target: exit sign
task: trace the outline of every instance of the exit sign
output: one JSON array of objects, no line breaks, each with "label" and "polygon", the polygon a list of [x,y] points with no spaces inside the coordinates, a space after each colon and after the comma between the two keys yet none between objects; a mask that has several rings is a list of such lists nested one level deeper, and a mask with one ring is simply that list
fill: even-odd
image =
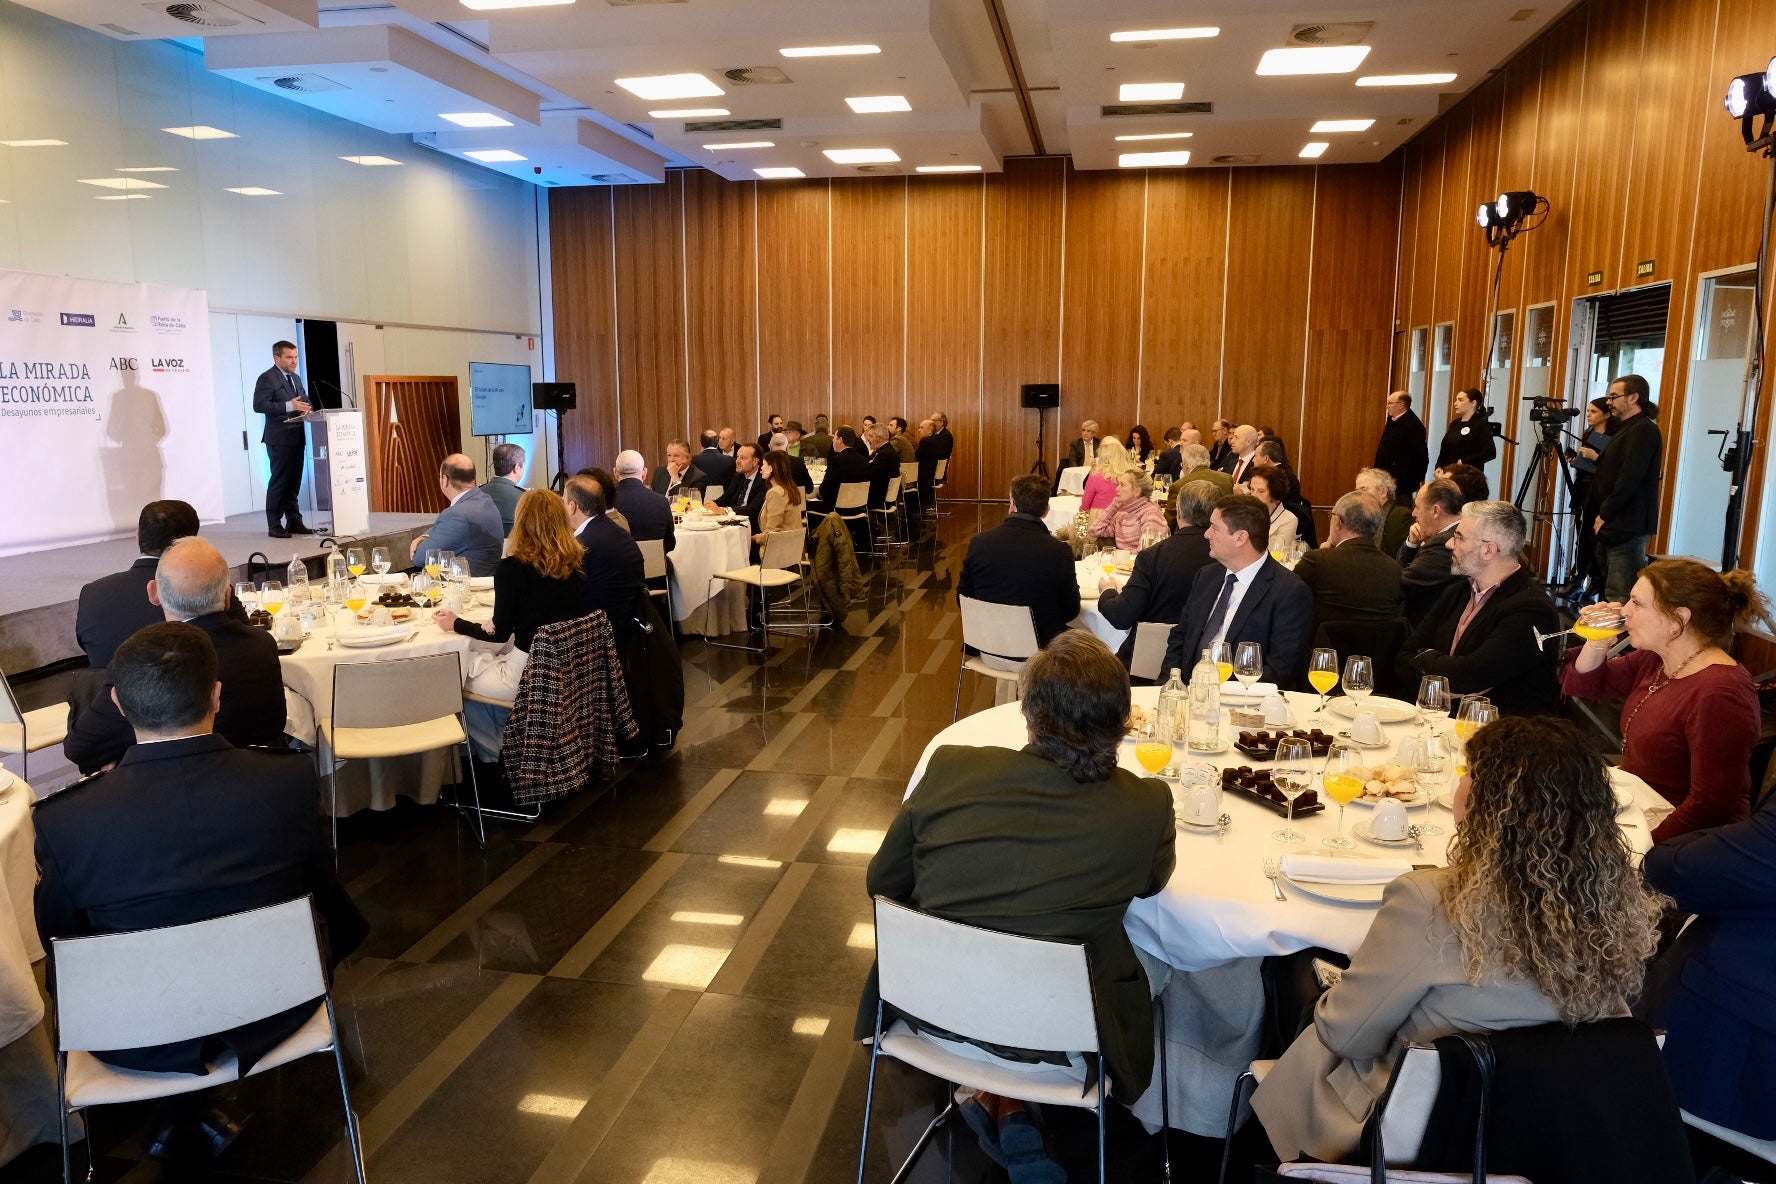
[{"label": "exit sign", "polygon": [[1588,272],[1587,281],[1588,286],[1597,286],[1601,284],[1603,280],[1603,272],[1600,270]]}]

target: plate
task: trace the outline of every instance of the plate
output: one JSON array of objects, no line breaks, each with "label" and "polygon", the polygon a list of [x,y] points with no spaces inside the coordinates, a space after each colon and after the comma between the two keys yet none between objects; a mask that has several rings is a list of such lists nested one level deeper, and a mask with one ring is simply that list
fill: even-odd
[{"label": "plate", "polygon": [[379,648],[408,641],[416,635],[417,630],[409,629],[401,633],[390,633],[386,635],[369,638],[353,635],[353,630],[341,631],[336,638],[339,645],[348,648]]},{"label": "plate", "polygon": [[1354,719],[1359,711],[1372,711],[1381,723],[1400,723],[1414,720],[1417,716],[1416,706],[1402,701],[1380,696],[1371,696],[1359,707],[1355,701],[1346,695],[1329,700],[1329,709],[1347,719]]},{"label": "plate", "polygon": [[697,532],[713,531],[719,529],[720,523],[707,520],[702,520],[694,522],[687,521],[680,524],[678,529]]},{"label": "plate", "polygon": [[468,588],[476,590],[489,590],[493,588],[494,584],[494,576],[488,576],[476,577],[472,576],[468,581]]},{"label": "plate", "polygon": [[[1427,793],[1421,785],[1412,797],[1405,797],[1393,796],[1392,800],[1399,802],[1405,808],[1414,809],[1430,805],[1434,800],[1433,796]],[[1382,799],[1359,796],[1349,805],[1375,808]]]},{"label": "plate", "polygon": [[1347,730],[1338,732],[1338,738],[1356,749],[1368,751],[1384,749],[1390,747],[1389,741],[1385,737],[1374,742],[1364,742],[1357,739]]},{"label": "plate", "polygon": [[0,796],[3,796],[11,787],[17,779],[7,770],[0,768]]},{"label": "plate", "polygon": [[1387,884],[1340,884],[1300,882],[1284,874],[1280,878],[1290,886],[1309,896],[1338,903],[1369,905],[1379,905],[1382,901]]},{"label": "plate", "polygon": [[1207,835],[1215,835],[1224,834],[1231,826],[1232,818],[1224,813],[1216,823],[1206,825],[1190,822],[1174,813],[1176,827],[1179,832]]},{"label": "plate", "polygon": [[1414,840],[1410,836],[1395,840],[1383,839],[1373,834],[1365,822],[1358,822],[1353,825],[1352,829],[1359,839],[1381,846],[1392,848],[1411,848],[1415,846]]}]

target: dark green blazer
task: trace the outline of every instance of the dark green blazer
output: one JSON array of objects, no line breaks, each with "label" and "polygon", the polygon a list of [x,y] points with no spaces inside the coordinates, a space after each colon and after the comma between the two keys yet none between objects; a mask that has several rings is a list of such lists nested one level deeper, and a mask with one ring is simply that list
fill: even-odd
[{"label": "dark green blazer", "polygon": [[[943,746],[933,753],[926,772],[890,827],[868,870],[867,890],[943,918],[1002,932],[1085,942],[1090,963],[1102,1051],[1116,1097],[1129,1101],[1146,1091],[1153,1069],[1152,1004],[1147,980],[1122,924],[1130,900],[1154,895],[1166,885],[1175,864],[1173,805],[1165,784],[1119,769],[1106,781],[1083,784],[1032,750]],[[856,1023],[859,1040],[872,1034],[878,992],[873,968]]]}]

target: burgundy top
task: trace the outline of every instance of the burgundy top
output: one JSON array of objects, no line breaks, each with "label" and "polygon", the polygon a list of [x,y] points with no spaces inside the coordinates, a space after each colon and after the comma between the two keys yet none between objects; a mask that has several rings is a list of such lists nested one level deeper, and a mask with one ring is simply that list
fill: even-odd
[{"label": "burgundy top", "polygon": [[1574,664],[1580,649],[1570,649],[1561,687],[1566,694],[1587,698],[1624,698],[1623,769],[1640,777],[1678,808],[1652,832],[1655,843],[1688,832],[1747,818],[1751,792],[1749,758],[1761,730],[1761,710],[1751,676],[1741,664],[1711,665],[1648,693],[1649,687],[1662,668],[1661,659],[1651,651],[1636,651],[1608,660],[1590,673],[1578,673]]}]

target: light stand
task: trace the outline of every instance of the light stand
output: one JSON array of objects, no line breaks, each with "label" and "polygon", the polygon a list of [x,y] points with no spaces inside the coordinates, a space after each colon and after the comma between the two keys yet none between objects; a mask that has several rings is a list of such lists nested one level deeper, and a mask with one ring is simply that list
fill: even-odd
[{"label": "light stand", "polygon": [[1032,474],[1040,475],[1046,479],[1050,476],[1045,459],[1044,429],[1045,419],[1045,410],[1040,406],[1036,408],[1038,412],[1038,436],[1036,444],[1037,458],[1029,471]]},{"label": "light stand", "polygon": [[[1724,530],[1721,571],[1730,571],[1738,566],[1748,482],[1761,406],[1765,315],[1764,298],[1768,281],[1772,232],[1772,215],[1776,213],[1776,157],[1773,153],[1772,125],[1776,122],[1776,58],[1763,74],[1741,75],[1732,80],[1724,103],[1729,114],[1740,121],[1747,152],[1760,153],[1770,162],[1770,174],[1762,217],[1760,247],[1755,270],[1752,323],[1748,334],[1746,367],[1738,422],[1722,457],[1722,466],[1730,475]],[[1762,116],[1761,130],[1754,135],[1753,120]]]}]

